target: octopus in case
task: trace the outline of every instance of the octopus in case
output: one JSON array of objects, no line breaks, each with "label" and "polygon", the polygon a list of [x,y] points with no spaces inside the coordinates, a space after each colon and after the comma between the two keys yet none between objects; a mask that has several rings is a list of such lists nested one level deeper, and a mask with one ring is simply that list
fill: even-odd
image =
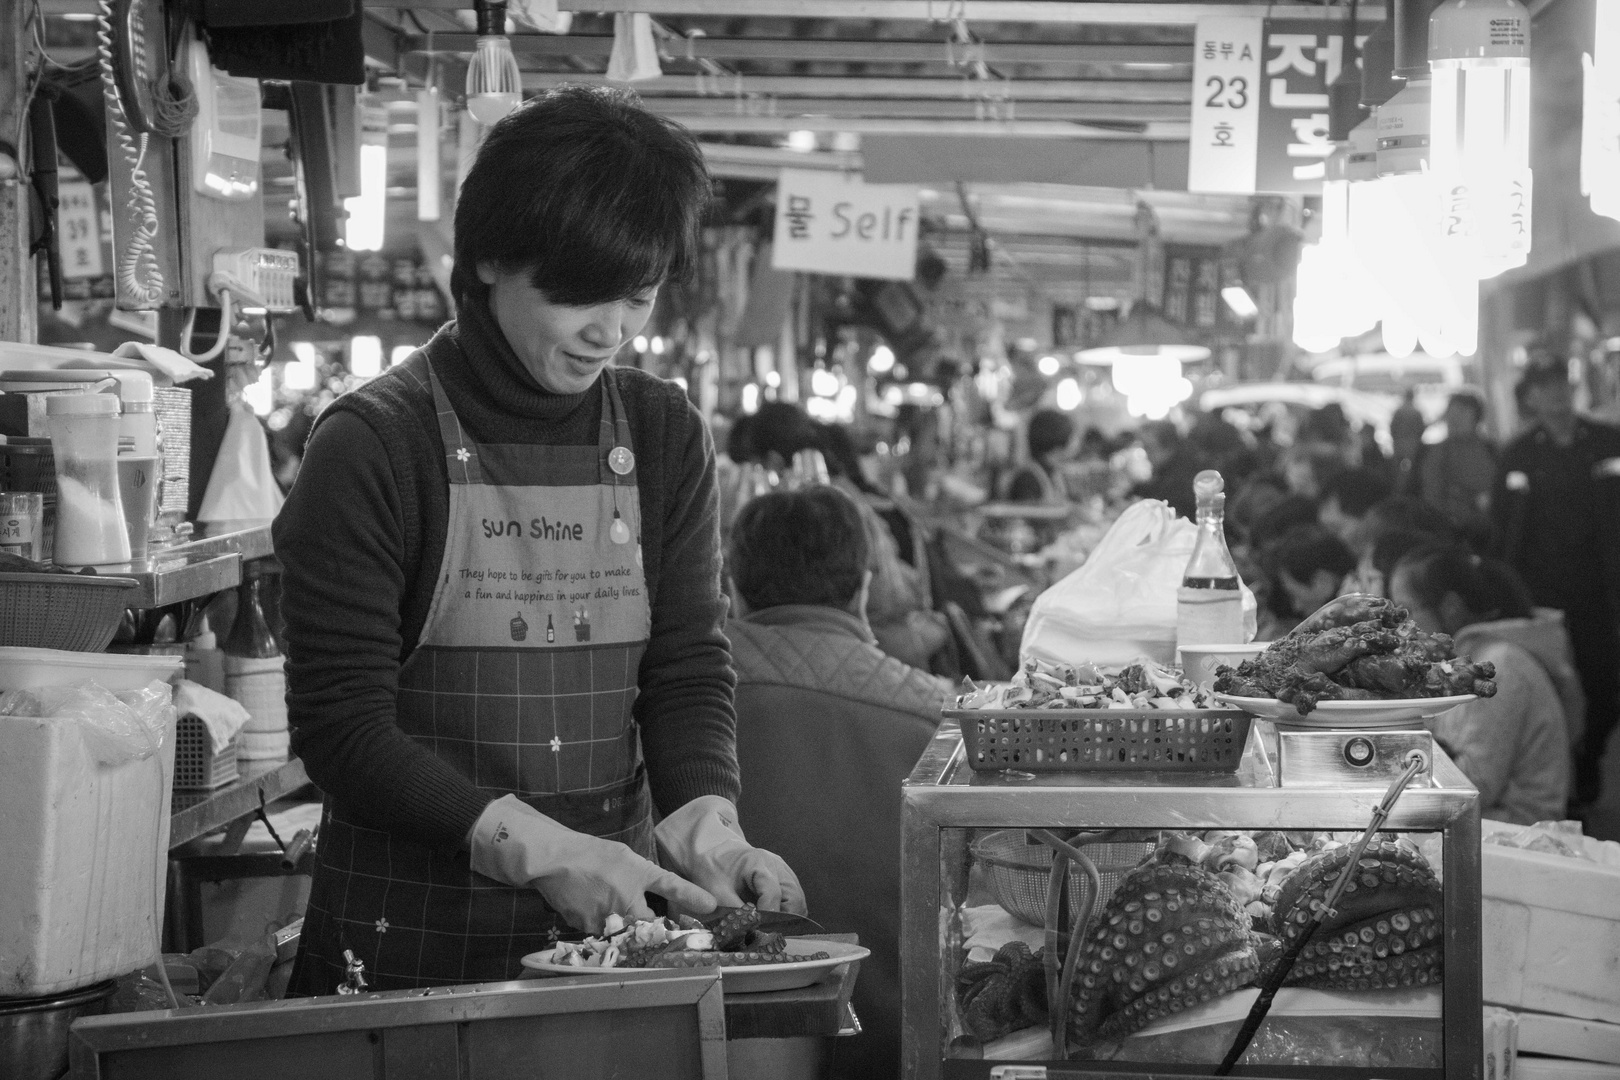
[{"label": "octopus in case", "polygon": [[1072,1037],[1081,1045],[1124,1038],[1147,1024],[1251,983],[1260,971],[1260,960],[1249,917],[1227,884],[1214,873],[1198,865],[1151,862],[1133,871],[1120,883],[1095,927],[1090,930],[1078,963],[1070,1020]]},{"label": "octopus in case", "polygon": [[[1309,924],[1350,857],[1351,846],[1336,845],[1273,863],[1279,870],[1263,892],[1251,869],[1258,854],[1252,838],[1223,833],[1214,846],[1173,833],[1164,847],[1121,882],[1085,938],[1077,968],[1069,1017],[1071,1038],[1081,1047],[1123,1039],[1149,1024],[1247,986],[1260,984],[1266,971]],[[1285,984],[1321,989],[1364,990],[1439,984],[1442,971],[1441,885],[1424,857],[1408,840],[1378,841],[1364,852],[1334,911],[1303,949]],[[1277,854],[1276,844],[1287,845],[1281,834],[1269,833],[1259,850]]]},{"label": "octopus in case", "polygon": [[[1331,915],[1306,944],[1285,983],[1321,989],[1371,989],[1421,986],[1440,983],[1442,970],[1442,890],[1435,873],[1420,852],[1406,840],[1378,842],[1366,849]],[[1282,882],[1273,905],[1271,927],[1279,944],[1276,954],[1299,936],[1324,900],[1353,852],[1347,845],[1310,856]]]}]

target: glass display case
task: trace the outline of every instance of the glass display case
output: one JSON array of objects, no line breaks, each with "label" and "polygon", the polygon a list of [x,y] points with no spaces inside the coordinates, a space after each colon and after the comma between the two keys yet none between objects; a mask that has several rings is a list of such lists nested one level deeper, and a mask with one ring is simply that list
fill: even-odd
[{"label": "glass display case", "polygon": [[1424,732],[1325,732],[1308,739],[1256,720],[1235,772],[976,772],[968,766],[958,726],[944,723],[904,786],[902,940],[904,1075],[910,1080],[1159,1074],[1211,1075],[1226,1055],[1272,969],[1343,876],[1343,893],[1309,938],[1232,1075],[1423,1080],[1477,1080],[1482,1065],[1478,793],[1438,747],[1359,858],[1353,851],[1389,787],[1390,771],[1363,757],[1400,758],[1413,743],[1431,747]]}]

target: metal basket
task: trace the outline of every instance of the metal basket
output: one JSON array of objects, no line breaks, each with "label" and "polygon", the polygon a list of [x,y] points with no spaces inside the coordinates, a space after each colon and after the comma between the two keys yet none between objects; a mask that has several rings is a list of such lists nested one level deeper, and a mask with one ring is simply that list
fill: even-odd
[{"label": "metal basket", "polygon": [[0,573],[0,646],[40,648],[94,653],[105,650],[117,631],[136,581],[130,578],[50,573]]},{"label": "metal basket", "polygon": [[[1024,829],[1008,829],[985,833],[971,844],[972,855],[983,866],[994,900],[1009,913],[1036,926],[1045,926],[1049,883],[1053,853],[1045,844],[1029,843]],[[1093,863],[1099,874],[1100,893],[1093,907],[1093,917],[1101,911],[1122,879],[1157,847],[1153,842],[1088,843],[1079,848]],[[1070,865],[1064,924],[1072,924],[1082,909],[1090,886],[1088,876],[1077,866]]]},{"label": "metal basket", "polygon": [[975,771],[1021,770],[1030,772],[1095,771],[1235,772],[1244,752],[1252,717],[1241,710],[1175,710],[1008,709],[1004,710],[945,710],[945,718],[959,720],[968,764]]},{"label": "metal basket", "polygon": [[179,718],[176,737],[173,786],[177,790],[212,790],[235,781],[239,775],[236,758],[238,738],[233,737],[225,747],[214,750],[205,724],[195,716],[186,715]]}]

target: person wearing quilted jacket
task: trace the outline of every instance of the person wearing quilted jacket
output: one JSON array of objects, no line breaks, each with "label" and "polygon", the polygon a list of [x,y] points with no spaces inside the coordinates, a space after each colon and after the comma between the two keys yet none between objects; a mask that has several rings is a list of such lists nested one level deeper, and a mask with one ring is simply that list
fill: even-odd
[{"label": "person wearing quilted jacket", "polygon": [[744,505],[732,529],[730,560],[741,614],[726,624],[737,676],[737,753],[743,781],[739,808],[751,841],[779,854],[797,871],[811,915],[831,932],[854,932],[873,955],[862,964],[852,1002],[864,1030],[858,1037],[836,1040],[834,1076],[847,1080],[889,1080],[900,1075],[900,993],[899,970],[901,785],[934,733],[948,686],[944,681],[888,656],[877,645],[864,611],[871,577],[861,515],[851,498],[835,488],[820,486],[761,496]]}]

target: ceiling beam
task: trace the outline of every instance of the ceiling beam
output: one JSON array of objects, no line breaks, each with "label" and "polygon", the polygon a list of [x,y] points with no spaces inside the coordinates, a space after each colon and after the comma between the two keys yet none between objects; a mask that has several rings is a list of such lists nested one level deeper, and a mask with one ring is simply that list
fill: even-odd
[{"label": "ceiling beam", "polygon": [[[744,76],[734,77],[664,76],[634,82],[633,87],[645,100],[670,95],[728,98],[751,94],[782,95],[829,98],[929,98],[950,100],[1112,102],[1187,104],[1191,102],[1191,83],[1180,81],[1081,80],[1073,79],[1025,80],[971,80],[964,78],[927,78],[780,76]],[[572,83],[607,83],[603,77],[575,74],[527,72],[522,76],[525,90],[542,90]]]},{"label": "ceiling beam", "polygon": [[[1347,19],[1348,8],[1293,4],[1289,5],[1128,2],[1058,2],[1054,0],[968,0],[966,14],[973,24],[1000,22],[1077,25],[1194,26],[1200,18],[1215,16],[1251,16],[1328,21]],[[898,20],[931,23],[947,20],[953,9],[948,0],[814,0],[812,5],[803,0],[558,0],[560,10],[607,13],[646,13],[669,17],[734,17],[804,19]],[[460,9],[468,7],[471,0],[365,0],[368,8]],[[1358,18],[1365,23],[1383,20],[1383,9],[1369,5],[1359,10]],[[96,0],[43,0],[48,4],[76,4],[91,10]]]},{"label": "ceiling beam", "polygon": [[[977,120],[979,116],[976,102],[934,100],[874,99],[748,98],[740,101],[728,98],[649,98],[648,105],[666,116],[679,119],[696,116],[777,116],[865,117],[899,119]],[[1098,123],[1188,122],[1191,108],[1183,104],[1062,102],[1017,102],[1012,120],[1057,120]]]},{"label": "ceiling beam", "polygon": [[1075,140],[1185,142],[1189,137],[1189,124],[1168,122],[1147,123],[1139,130],[1124,131],[1061,121],[1015,120],[1007,121],[946,120],[867,118],[738,116],[683,116],[676,119],[693,133],[726,134],[784,134],[797,130],[835,133],[846,132],[869,135],[926,135],[964,137],[1016,136]]},{"label": "ceiling beam", "polygon": [[[943,41],[746,38],[717,38],[697,36],[677,42],[664,42],[661,51],[670,58],[691,60],[868,63],[948,63],[952,55]],[[1194,61],[1193,45],[987,42],[977,46],[972,58],[991,64],[1119,65],[1153,69],[1182,66],[1190,68]],[[534,59],[608,58],[614,39],[609,35],[559,35],[520,33],[509,36],[518,62]],[[404,44],[410,51],[472,54],[477,36],[470,33],[408,34]],[[965,55],[959,44],[953,54],[959,61]]]}]

